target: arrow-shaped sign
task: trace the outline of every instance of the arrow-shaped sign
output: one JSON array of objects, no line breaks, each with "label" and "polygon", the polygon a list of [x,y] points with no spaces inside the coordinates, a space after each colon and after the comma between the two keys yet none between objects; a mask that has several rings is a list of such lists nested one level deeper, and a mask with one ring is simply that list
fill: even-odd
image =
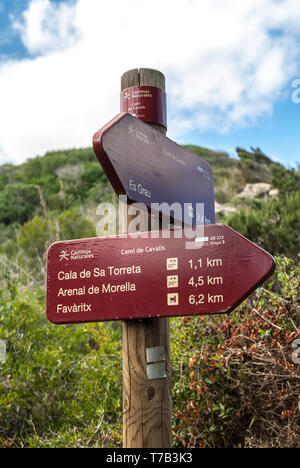
[{"label": "arrow-shaped sign", "polygon": [[[211,225],[188,231],[185,238],[182,228],[167,232],[160,231],[136,234],[99,238],[77,240],[55,243],[49,248],[47,270],[47,316],[50,321],[57,324],[168,316],[181,316],[224,313],[230,312],[274,272],[275,266],[274,258],[268,253],[225,225]],[[171,238],[163,238],[168,234]]]},{"label": "arrow-shaped sign", "polygon": [[[212,168],[208,163],[192,153],[184,149],[156,130],[129,114],[124,113],[117,116],[94,135],[93,144],[95,152],[117,195],[127,195],[129,201],[141,203],[154,210],[170,216],[170,207],[175,203],[179,204],[179,209],[171,210],[171,218],[194,226],[215,223],[214,196],[214,181]],[[204,212],[197,208],[197,204],[204,204]]]}]

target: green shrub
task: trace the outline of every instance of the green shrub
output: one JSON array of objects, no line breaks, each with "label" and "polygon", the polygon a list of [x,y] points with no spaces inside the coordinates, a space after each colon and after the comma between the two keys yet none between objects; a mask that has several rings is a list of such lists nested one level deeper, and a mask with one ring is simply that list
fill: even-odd
[{"label": "green shrub", "polygon": [[251,152],[239,147],[237,147],[236,150],[238,156],[241,160],[245,160],[255,162],[260,164],[261,165],[265,165],[269,166],[274,164],[274,162],[267,156],[262,152],[260,148],[255,148],[251,147]]},{"label": "green shrub", "polygon": [[0,447],[53,447],[59,446],[82,447],[90,445],[97,447],[120,446],[121,420],[122,378],[120,336],[120,329],[104,323],[87,325],[55,326],[47,322],[43,306],[39,301],[34,291],[19,291],[9,278],[0,294],[0,339],[6,341],[7,351],[7,362],[0,364]]},{"label": "green shrub", "polygon": [[278,448],[298,448],[300,433],[300,419],[298,407],[300,366],[292,361],[292,342],[300,337],[299,267],[289,259],[281,257],[277,260],[278,267],[273,279],[239,307],[233,314],[216,317],[198,317],[179,319],[172,319],[172,337],[171,346],[173,385],[174,443],[180,447],[231,448],[235,447]]},{"label": "green shrub", "polygon": [[58,217],[59,229],[59,234],[60,240],[66,240],[86,238],[95,237],[96,235],[95,228],[92,222],[80,215],[74,210],[70,210],[63,213]]},{"label": "green shrub", "polygon": [[0,194],[0,223],[8,224],[17,222],[21,224],[25,222],[33,216],[40,200],[38,191],[35,186],[22,184],[11,184],[6,186]]},{"label": "green shrub", "polygon": [[49,246],[56,240],[67,240],[94,237],[96,236],[95,229],[91,221],[78,214],[75,210],[70,210],[64,212],[56,218],[46,219],[42,217],[36,216],[30,221],[23,225],[20,229],[18,240],[19,245],[33,263],[36,263],[36,267],[41,267],[37,259],[44,259]]},{"label": "green shrub", "polygon": [[260,204],[255,207],[244,208],[228,217],[226,223],[238,232],[267,250],[274,255],[283,254],[297,258],[299,253],[300,229],[300,190],[287,196],[269,200]]},{"label": "green shrub", "polygon": [[300,170],[290,169],[286,169],[281,166],[275,166],[271,168],[272,174],[272,185],[279,189],[280,195],[286,196],[286,194],[290,194],[300,190]]},{"label": "green shrub", "polygon": [[82,163],[91,162],[95,161],[95,156],[92,148],[86,148],[82,149],[74,149],[62,151],[58,151],[48,152],[43,156],[30,159],[25,162],[21,167],[23,173],[27,181],[28,180],[51,175],[54,176],[57,169],[61,167],[66,165]]},{"label": "green shrub", "polygon": [[37,257],[43,258],[46,251],[55,238],[55,233],[52,224],[48,220],[38,216],[35,216],[32,220],[23,225],[20,229],[18,240],[20,247],[25,251],[28,258],[32,259],[36,262]]},{"label": "green shrub", "polygon": [[16,170],[16,167],[10,164],[5,164],[1,166],[0,167],[0,190],[1,192],[8,183],[12,183],[13,179],[13,176]]},{"label": "green shrub", "polygon": [[228,155],[228,153],[221,151],[215,151],[193,145],[186,145],[183,147],[192,152],[212,165],[213,169],[218,167],[223,168],[230,168],[236,166],[236,161]]},{"label": "green shrub", "polygon": [[243,189],[245,185],[245,181],[243,173],[240,168],[236,167],[229,169],[217,167],[214,169],[215,187],[215,200],[219,203],[229,203],[235,195]]},{"label": "green shrub", "polygon": [[107,180],[106,176],[99,163],[95,161],[86,165],[83,173],[81,179],[82,183],[85,184],[88,189],[95,185],[96,184],[101,182],[105,183]]},{"label": "green shrub", "polygon": [[18,223],[12,223],[8,225],[2,224],[0,224],[0,250],[1,252],[1,247],[8,241],[13,239],[14,241],[16,238],[20,227]]}]

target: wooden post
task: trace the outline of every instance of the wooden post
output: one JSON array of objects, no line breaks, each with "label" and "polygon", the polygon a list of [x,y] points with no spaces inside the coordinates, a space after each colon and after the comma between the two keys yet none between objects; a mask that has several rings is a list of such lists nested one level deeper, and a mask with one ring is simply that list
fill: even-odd
[{"label": "wooden post", "polygon": [[[170,323],[169,318],[156,318],[143,320],[129,320],[123,322],[123,448],[168,448],[172,447],[171,422],[170,343]],[[165,90],[165,78],[161,72],[150,69],[135,69],[127,72],[121,77],[121,91],[134,86],[153,86]],[[165,128],[156,124],[150,125],[165,134]],[[124,214],[128,215],[127,205],[124,205]],[[146,225],[150,217],[145,212]],[[128,225],[124,227],[128,231]],[[127,221],[130,216],[126,216]]]}]

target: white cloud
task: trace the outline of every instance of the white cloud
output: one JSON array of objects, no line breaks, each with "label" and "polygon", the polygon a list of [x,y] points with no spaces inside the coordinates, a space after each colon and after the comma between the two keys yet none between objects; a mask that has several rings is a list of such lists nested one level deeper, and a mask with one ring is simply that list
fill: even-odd
[{"label": "white cloud", "polygon": [[20,33],[22,41],[30,54],[44,54],[50,51],[66,49],[74,44],[77,37],[76,30],[73,24],[74,16],[73,18],[75,3],[66,3],[55,4],[48,0],[33,0],[29,5],[28,9],[24,12],[21,19],[17,19],[13,21],[12,28]]},{"label": "white cloud", "polygon": [[84,0],[55,4],[47,0],[32,0],[22,18],[14,19],[14,25],[33,59],[0,64],[0,161],[11,159],[17,162],[52,149],[90,145],[93,133],[119,112],[120,75],[128,69],[139,67],[158,68],[166,74],[169,103],[169,137],[182,139],[186,133],[195,129],[225,131],[254,122],[262,116],[271,115],[274,104],[287,84],[297,75],[300,25],[299,7],[297,0],[201,0],[154,0],[150,3],[145,0],[111,0],[107,2],[96,0]]}]

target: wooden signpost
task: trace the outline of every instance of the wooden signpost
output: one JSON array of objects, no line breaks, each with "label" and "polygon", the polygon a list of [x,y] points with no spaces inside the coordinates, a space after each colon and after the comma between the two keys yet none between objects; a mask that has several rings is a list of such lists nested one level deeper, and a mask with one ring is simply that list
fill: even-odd
[{"label": "wooden signpost", "polygon": [[[166,317],[140,320],[127,320],[122,322],[123,351],[123,448],[168,448],[172,446],[172,427],[171,414],[172,410],[171,395],[170,331],[170,319]],[[165,94],[165,77],[161,72],[149,69],[133,69],[123,74],[121,78],[121,110],[123,112],[122,95],[129,92],[134,87],[144,86],[157,88],[159,93]],[[166,108],[161,108],[161,102],[154,98],[149,98],[141,107],[147,108],[146,117],[141,117],[145,122],[162,134],[166,134]],[[129,223],[130,218],[128,209],[125,205],[123,209],[124,217]],[[147,366],[151,366],[152,374],[147,373]],[[145,222],[151,217],[144,213]],[[128,231],[128,227],[124,226],[124,232]],[[149,113],[151,116],[148,120]]]},{"label": "wooden signpost", "polygon": [[[169,316],[179,316],[229,313],[274,272],[275,266],[272,256],[227,226],[215,224],[213,174],[209,164],[180,147],[166,137],[166,105],[164,76],[158,70],[136,69],[123,74],[121,81],[121,113],[95,134],[93,141],[95,152],[117,194],[128,196],[128,204],[122,204],[125,223],[119,236],[58,242],[49,247],[47,268],[47,318],[55,324],[79,323],[112,320],[123,320],[123,443],[125,448],[168,448],[172,446],[171,425],[170,333]],[[165,207],[177,202],[182,208],[172,219],[191,226],[186,231],[182,227],[169,231],[167,238],[162,231],[145,233],[143,237],[138,233],[129,233],[129,205],[134,202],[142,202],[149,210],[152,204],[164,204],[157,211],[166,216]],[[146,211],[140,214],[148,226],[152,216]],[[195,208],[198,203],[205,205],[201,218]]]}]

